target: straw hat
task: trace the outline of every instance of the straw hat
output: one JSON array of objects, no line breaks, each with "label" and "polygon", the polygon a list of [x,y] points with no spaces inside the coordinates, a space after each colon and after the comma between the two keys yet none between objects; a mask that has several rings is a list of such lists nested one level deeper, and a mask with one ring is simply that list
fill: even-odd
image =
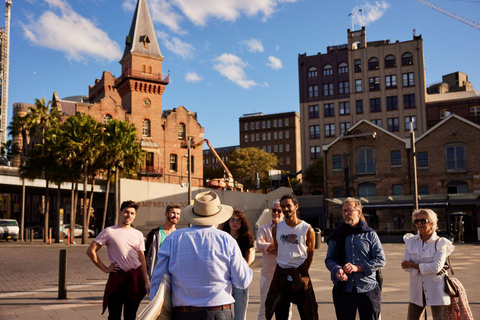
[{"label": "straw hat", "polygon": [[195,196],[194,204],[186,207],[182,210],[181,215],[187,222],[193,225],[198,225],[202,226],[209,225],[214,225],[222,223],[228,220],[233,215],[233,207],[226,205],[222,205],[218,196],[215,192],[211,191],[199,193]]}]

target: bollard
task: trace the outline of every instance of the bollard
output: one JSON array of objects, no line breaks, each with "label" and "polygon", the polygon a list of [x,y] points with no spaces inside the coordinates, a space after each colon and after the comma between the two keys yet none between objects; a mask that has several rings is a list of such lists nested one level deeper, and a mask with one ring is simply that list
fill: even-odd
[{"label": "bollard", "polygon": [[59,271],[58,292],[58,299],[67,299],[67,278],[66,280],[67,272],[67,250],[65,249],[61,249],[59,253]]},{"label": "bollard", "polygon": [[49,228],[48,233],[49,231],[48,236],[48,244],[52,244],[52,228]]},{"label": "bollard", "polygon": [[33,227],[30,231],[30,242],[33,242],[34,236],[34,232]]},{"label": "bollard", "polygon": [[314,228],[315,236],[315,249],[319,249],[320,248],[321,240],[321,230],[318,228]]},{"label": "bollard", "polygon": [[67,245],[70,245],[71,244],[70,240],[71,242],[70,238],[71,236],[70,232],[70,229],[67,229]]}]

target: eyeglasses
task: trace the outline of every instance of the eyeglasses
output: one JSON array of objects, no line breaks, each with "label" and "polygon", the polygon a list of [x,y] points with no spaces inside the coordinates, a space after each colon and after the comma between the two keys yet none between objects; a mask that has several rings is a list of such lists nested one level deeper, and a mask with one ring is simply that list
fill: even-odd
[{"label": "eyeglasses", "polygon": [[242,223],[242,219],[238,219],[232,218],[230,220],[231,223]]},{"label": "eyeglasses", "polygon": [[282,213],[282,210],[280,209],[272,209],[270,210],[274,213]]},{"label": "eyeglasses", "polygon": [[349,209],[347,210],[343,210],[341,211],[345,214],[346,213],[350,213],[350,214],[354,212],[354,211],[358,211],[354,209]]},{"label": "eyeglasses", "polygon": [[430,222],[428,219],[416,219],[412,222],[417,225],[417,224],[421,224],[423,225]]}]

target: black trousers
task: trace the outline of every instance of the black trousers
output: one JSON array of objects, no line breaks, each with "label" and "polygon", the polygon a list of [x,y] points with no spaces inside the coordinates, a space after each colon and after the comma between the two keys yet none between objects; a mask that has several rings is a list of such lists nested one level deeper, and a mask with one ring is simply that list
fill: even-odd
[{"label": "black trousers", "polygon": [[122,307],[123,309],[123,315],[125,320],[135,320],[137,311],[142,300],[144,296],[144,293],[139,293],[136,300],[128,300],[128,282],[126,281],[122,284],[109,296],[107,305],[109,314],[108,317],[109,320],[120,320],[122,313]]},{"label": "black trousers", "polygon": [[336,315],[338,320],[355,320],[357,309],[361,320],[378,320],[381,312],[381,291],[378,285],[371,291],[363,293],[358,293],[355,287],[353,288],[352,292],[345,292],[334,285],[333,292],[332,291]]}]

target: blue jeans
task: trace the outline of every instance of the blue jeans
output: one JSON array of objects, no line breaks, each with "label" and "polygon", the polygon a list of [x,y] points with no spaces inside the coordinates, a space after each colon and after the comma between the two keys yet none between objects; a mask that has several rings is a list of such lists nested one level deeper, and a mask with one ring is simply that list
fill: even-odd
[{"label": "blue jeans", "polygon": [[234,307],[234,312],[235,320],[246,320],[247,306],[248,308],[249,293],[248,288],[244,289],[240,289],[233,286],[232,289],[232,295],[235,300]]}]

